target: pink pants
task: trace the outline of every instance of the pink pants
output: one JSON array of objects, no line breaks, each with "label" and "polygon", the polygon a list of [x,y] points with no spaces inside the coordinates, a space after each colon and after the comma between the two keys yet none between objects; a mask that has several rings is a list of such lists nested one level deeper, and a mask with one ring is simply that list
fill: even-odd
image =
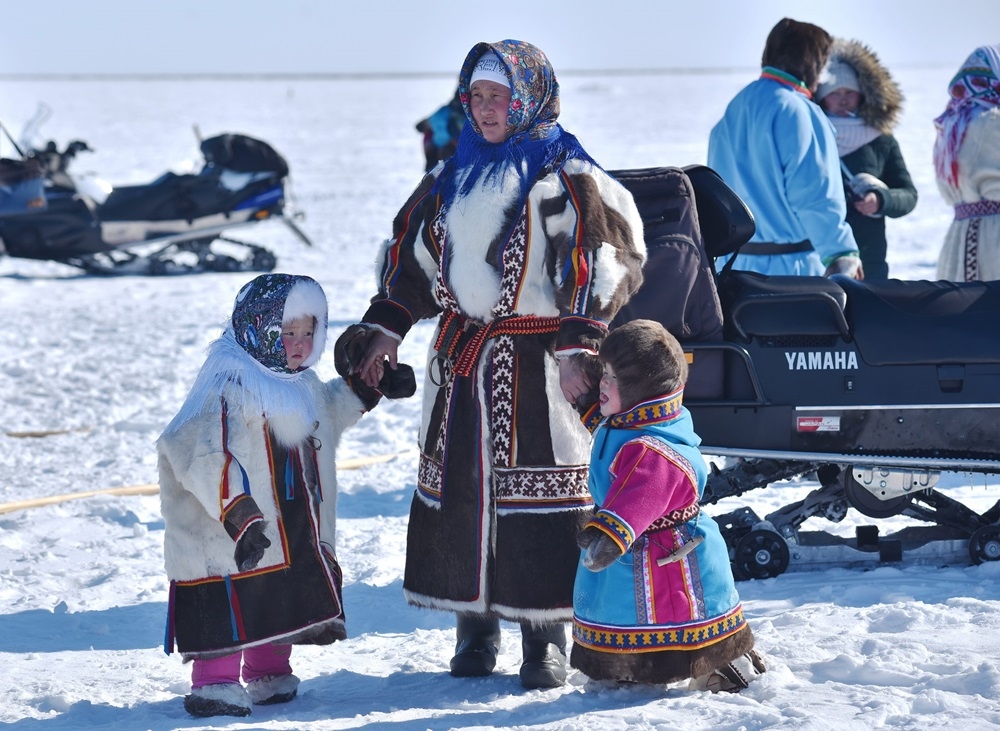
[{"label": "pink pants", "polygon": [[208,685],[219,684],[236,684],[240,682],[242,660],[242,677],[245,683],[267,676],[287,675],[291,673],[290,659],[291,645],[268,643],[218,658],[207,660],[194,659],[192,673],[192,690]]}]

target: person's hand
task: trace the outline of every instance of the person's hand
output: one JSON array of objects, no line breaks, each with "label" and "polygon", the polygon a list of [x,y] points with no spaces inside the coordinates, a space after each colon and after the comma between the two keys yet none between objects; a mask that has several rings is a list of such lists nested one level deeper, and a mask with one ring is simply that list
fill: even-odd
[{"label": "person's hand", "polygon": [[873,216],[878,213],[881,206],[879,197],[873,192],[869,191],[861,197],[854,201],[854,207],[860,213],[866,216]]},{"label": "person's hand", "polygon": [[564,396],[568,402],[575,404],[580,399],[589,394],[595,383],[591,376],[586,372],[578,358],[574,357],[558,359],[560,382],[560,387]]},{"label": "person's hand", "polygon": [[589,544],[584,551],[582,562],[585,568],[594,572],[604,570],[622,556],[620,548],[608,535],[595,529],[587,529],[583,533],[592,530],[598,534]]},{"label": "person's hand", "polygon": [[270,540],[264,535],[265,521],[257,521],[248,526],[236,544],[234,558],[240,572],[247,572],[256,568],[265,551],[271,544]]},{"label": "person's hand", "polygon": [[843,256],[833,260],[826,270],[824,276],[828,277],[834,274],[840,274],[859,281],[864,279],[864,274],[860,258],[853,256]]},{"label": "person's hand", "polygon": [[383,377],[387,360],[389,368],[395,370],[397,366],[398,341],[380,330],[376,330],[375,334],[372,338],[357,370],[365,384],[372,388],[378,388],[379,384]]}]

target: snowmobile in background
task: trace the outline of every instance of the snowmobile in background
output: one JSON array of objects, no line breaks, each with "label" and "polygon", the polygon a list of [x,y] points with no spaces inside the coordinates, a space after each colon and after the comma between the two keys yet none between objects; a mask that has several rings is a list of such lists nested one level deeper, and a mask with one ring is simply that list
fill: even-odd
[{"label": "snowmobile in background", "polygon": [[[946,474],[1000,475],[1000,282],[899,281],[861,282],[843,277],[769,277],[724,266],[717,270],[715,259],[736,252],[755,232],[752,213],[709,167],[693,166],[682,171],[691,185],[663,185],[665,168],[612,172],[632,191],[644,220],[648,254],[643,287],[619,318],[647,317],[661,321],[682,342],[691,366],[685,398],[705,455],[726,458],[709,475],[702,503],[708,505],[802,475],[821,484],[804,498],[760,518],[749,506],[718,516],[737,579],[774,577],[788,570],[841,566],[867,566],[900,561],[917,564],[972,563],[1000,560],[1000,502],[981,514],[947,495]],[[919,522],[882,537],[877,524],[858,526],[852,538],[799,529],[810,516],[840,522],[852,509],[875,521],[901,515]],[[708,296],[700,297],[671,281],[676,272],[682,273]],[[677,300],[664,310],[664,297]]]},{"label": "snowmobile in background", "polygon": [[23,167],[41,171],[44,186],[44,201],[18,194],[18,186],[30,186],[31,172],[20,169],[19,182],[5,187],[0,179],[0,252],[13,257],[59,261],[95,274],[174,274],[207,271],[272,271],[276,264],[275,255],[263,247],[231,238],[229,230],[280,219],[307,246],[312,243],[292,219],[302,217],[289,206],[285,199],[289,171],[286,161],[267,143],[242,134],[224,134],[201,140],[200,147],[206,161],[199,173],[180,175],[168,172],[147,185],[113,186],[93,176],[75,176],[69,168],[78,153],[93,151],[85,141],[72,140],[61,152],[52,140],[39,148],[31,148],[24,157]]}]

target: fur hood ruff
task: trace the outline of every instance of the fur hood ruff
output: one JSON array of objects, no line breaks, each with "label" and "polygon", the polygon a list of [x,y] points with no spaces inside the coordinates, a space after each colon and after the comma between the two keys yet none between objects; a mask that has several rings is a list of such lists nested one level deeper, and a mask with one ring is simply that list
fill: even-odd
[{"label": "fur hood ruff", "polygon": [[845,63],[855,70],[863,99],[858,111],[858,116],[869,126],[884,134],[891,134],[897,123],[902,107],[904,97],[899,87],[873,51],[859,41],[837,38],[834,43],[829,62],[840,61]]}]

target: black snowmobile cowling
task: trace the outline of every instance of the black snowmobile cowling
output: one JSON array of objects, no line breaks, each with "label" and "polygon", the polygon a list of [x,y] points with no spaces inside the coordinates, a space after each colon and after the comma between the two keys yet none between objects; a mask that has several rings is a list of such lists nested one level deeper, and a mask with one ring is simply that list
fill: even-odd
[{"label": "black snowmobile cowling", "polygon": [[[53,260],[76,266],[92,273],[168,274],[201,271],[272,270],[277,262],[273,254],[264,248],[231,238],[227,231],[272,219],[281,220],[307,245],[310,241],[291,219],[302,215],[290,209],[286,200],[287,162],[266,142],[241,134],[222,134],[200,142],[206,162],[199,173],[180,175],[168,172],[149,184],[113,187],[102,201],[81,188],[67,167],[77,153],[92,150],[85,142],[74,140],[60,153],[52,141],[28,158],[38,161],[46,172],[45,208],[22,216],[0,216],[0,242],[8,255],[21,258]],[[212,249],[213,242],[221,242],[224,250]]]},{"label": "black snowmobile cowling", "polygon": [[[807,498],[760,519],[748,508],[718,517],[738,578],[775,576],[789,568],[905,560],[923,562],[1000,560],[1000,504],[980,515],[936,489],[942,472],[1000,473],[1000,282],[890,281],[867,283],[842,277],[771,277],[714,265],[717,258],[736,252],[754,233],[752,214],[711,169],[695,167],[612,172],[636,194],[642,217],[649,220],[647,277],[626,316],[659,319],[681,342],[689,358],[690,376],[684,399],[706,455],[726,458],[726,468],[712,470],[702,501],[707,505],[791,478],[815,474],[822,486]],[[812,515],[840,521],[852,507],[871,519],[904,515],[933,525],[881,538],[869,529],[850,540],[798,531],[801,524]],[[719,309],[720,328],[705,327],[713,303]],[[699,276],[692,261],[709,262],[710,277]],[[674,286],[669,273],[682,272],[688,285]],[[687,175],[691,193],[676,185],[677,174]],[[669,215],[679,198],[687,215]],[[651,181],[662,177],[658,206]]]}]

